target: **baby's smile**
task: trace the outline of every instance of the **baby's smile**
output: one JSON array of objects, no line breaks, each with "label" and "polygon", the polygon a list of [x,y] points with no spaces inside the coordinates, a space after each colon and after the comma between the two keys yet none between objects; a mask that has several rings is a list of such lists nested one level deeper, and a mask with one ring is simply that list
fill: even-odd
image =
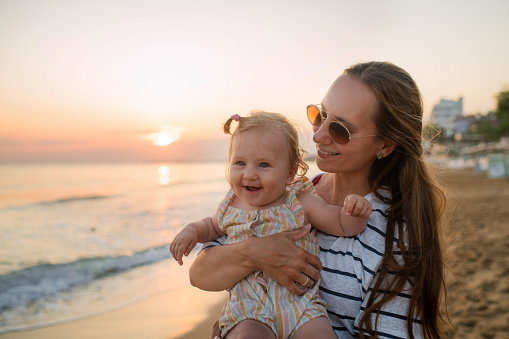
[{"label": "baby's smile", "polygon": [[243,187],[249,191],[257,191],[261,189],[261,187],[249,186],[245,186]]}]

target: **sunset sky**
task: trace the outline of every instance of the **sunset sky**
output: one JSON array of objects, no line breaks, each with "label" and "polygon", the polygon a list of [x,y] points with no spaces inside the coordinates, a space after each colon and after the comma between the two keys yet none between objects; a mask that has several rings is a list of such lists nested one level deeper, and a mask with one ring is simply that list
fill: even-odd
[{"label": "sunset sky", "polygon": [[[456,100],[463,96],[465,114],[486,113],[495,108],[495,94],[509,87],[509,2],[505,0],[418,1],[404,0],[327,1],[315,0],[238,0],[138,1],[0,0],[0,162],[65,161],[209,160],[226,157],[226,137],[221,133],[220,124],[234,113],[243,115],[254,109],[280,112],[295,120],[309,131],[304,112],[307,104],[320,102],[332,81],[348,66],[357,62],[373,60],[391,61],[406,69],[416,80],[424,96],[426,115],[441,98]],[[161,130],[169,140],[157,139]],[[155,145],[176,140],[167,146]]]}]

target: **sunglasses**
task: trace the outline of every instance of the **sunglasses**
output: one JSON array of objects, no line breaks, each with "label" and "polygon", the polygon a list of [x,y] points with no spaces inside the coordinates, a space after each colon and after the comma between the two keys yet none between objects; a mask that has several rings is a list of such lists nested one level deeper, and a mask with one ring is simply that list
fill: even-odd
[{"label": "sunglasses", "polygon": [[[373,137],[377,135],[371,135],[352,138],[349,131],[346,126],[336,119],[337,118],[332,117],[333,121],[329,123],[329,133],[331,137],[336,143],[341,144],[347,144],[351,140],[369,137]],[[307,106],[307,116],[310,122],[314,126],[319,127],[326,121],[328,114],[322,110],[320,105],[311,104]]]}]

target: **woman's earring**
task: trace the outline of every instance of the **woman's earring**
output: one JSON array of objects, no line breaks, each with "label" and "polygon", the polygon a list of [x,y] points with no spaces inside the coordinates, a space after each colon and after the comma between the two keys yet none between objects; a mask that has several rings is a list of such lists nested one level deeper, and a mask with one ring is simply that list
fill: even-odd
[{"label": "woman's earring", "polygon": [[377,155],[377,159],[379,159],[383,158],[383,153],[381,152]]}]

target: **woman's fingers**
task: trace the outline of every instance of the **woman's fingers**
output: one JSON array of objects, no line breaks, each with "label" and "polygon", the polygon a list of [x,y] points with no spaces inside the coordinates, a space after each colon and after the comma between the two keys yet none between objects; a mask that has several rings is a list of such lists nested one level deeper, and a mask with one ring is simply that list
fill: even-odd
[{"label": "woman's fingers", "polygon": [[315,281],[308,276],[304,274],[303,276],[304,278],[303,282],[295,282],[297,286],[298,287],[302,289],[307,290],[315,285],[316,281]]},{"label": "woman's fingers", "polygon": [[[278,268],[274,271],[270,272],[265,272],[267,275],[289,289],[293,293],[300,295],[304,294],[307,291],[299,284],[305,281],[305,278],[303,278],[302,269],[302,264],[294,260],[289,260],[286,264],[282,265],[278,265]],[[303,265],[311,266],[307,264]],[[317,271],[316,268],[313,270]]]},{"label": "woman's fingers", "polygon": [[302,283],[305,279],[305,275],[314,281],[318,280],[322,266],[319,258],[309,253],[294,243],[298,239],[309,232],[309,228],[306,229],[280,233],[262,238],[252,238],[250,241],[250,252],[253,254],[249,256],[253,267],[257,270],[261,270],[269,277],[286,287],[293,293],[300,295],[304,294],[306,291],[296,285],[296,282]]},{"label": "woman's fingers", "polygon": [[292,240],[295,241],[296,241],[304,237],[309,233],[311,229],[311,225],[309,224],[308,224],[303,227],[296,230],[284,232],[285,234],[289,235]]},{"label": "woman's fingers", "polygon": [[[315,266],[316,270],[311,269],[308,273],[313,274],[309,276],[319,275],[319,272],[322,268],[322,264],[319,258],[302,249],[297,255],[302,256],[303,260],[310,265]],[[312,225],[308,224],[303,227],[293,231],[289,231],[280,233],[283,237],[286,237],[294,243],[305,236],[309,233]],[[306,271],[302,273],[307,274]]]}]

